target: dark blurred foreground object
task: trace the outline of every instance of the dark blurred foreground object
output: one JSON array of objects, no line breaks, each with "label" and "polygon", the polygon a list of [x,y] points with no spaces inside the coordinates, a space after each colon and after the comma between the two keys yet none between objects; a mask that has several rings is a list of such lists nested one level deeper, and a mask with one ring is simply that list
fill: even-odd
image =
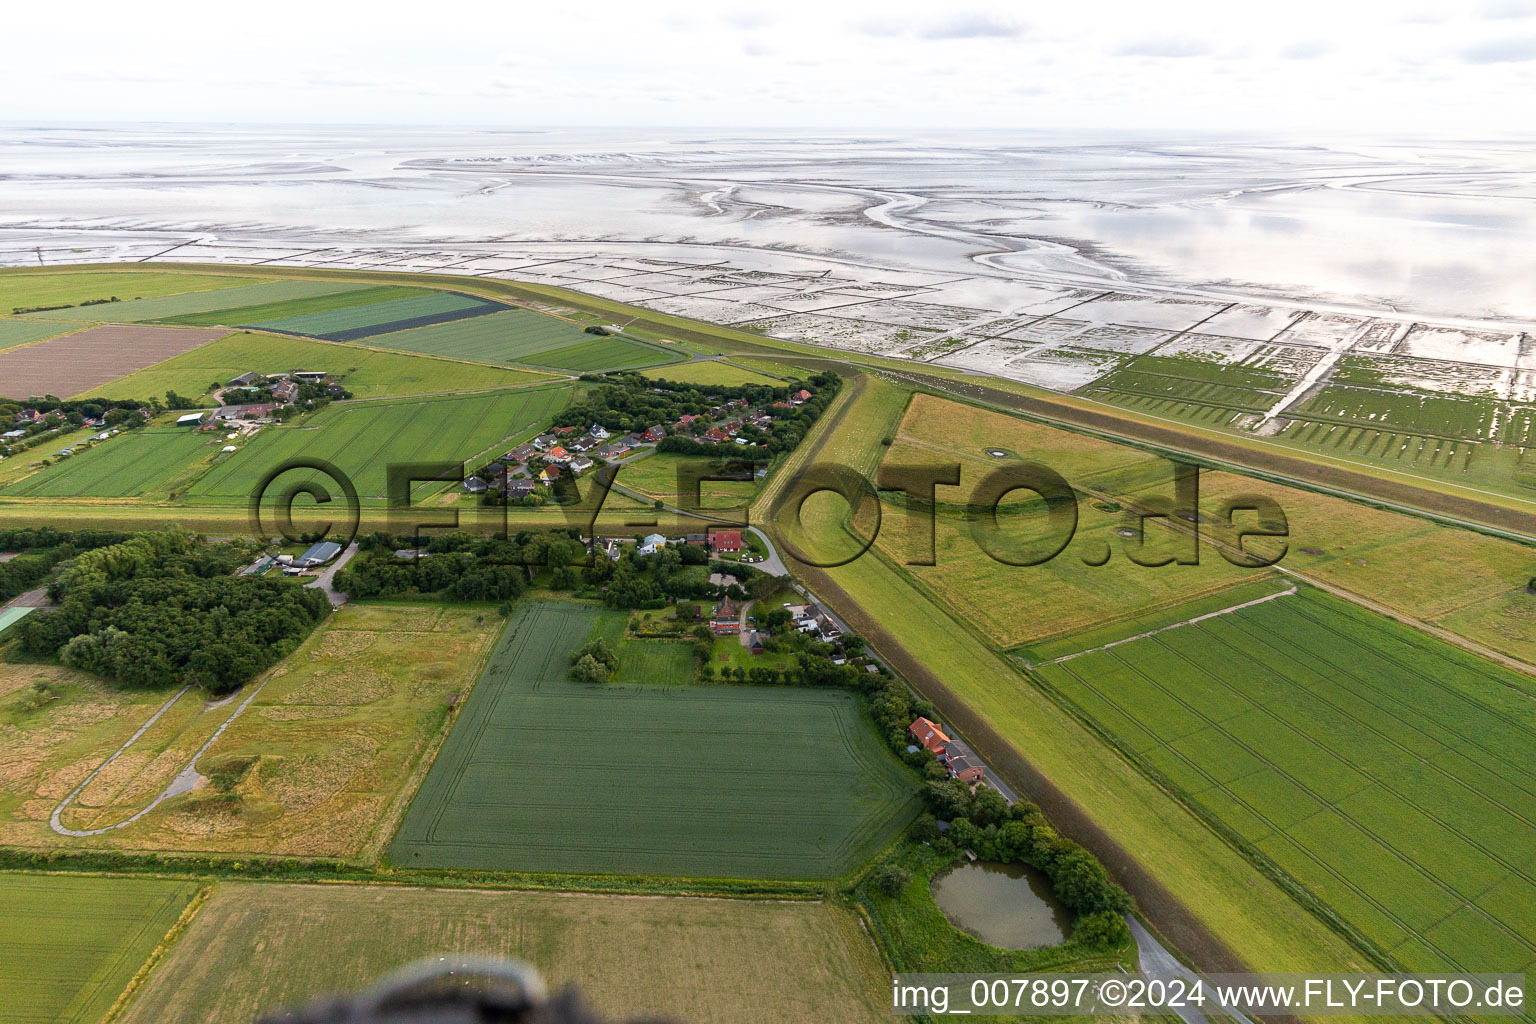
[{"label": "dark blurred foreground object", "polygon": [[[550,998],[537,971],[523,962],[477,957],[444,957],[425,960],[404,968],[356,996],[326,996],[298,1009],[282,1011],[262,1018],[257,1024],[613,1024],[583,1008],[574,987]],[[656,1017],[627,1024],[668,1024]]]}]

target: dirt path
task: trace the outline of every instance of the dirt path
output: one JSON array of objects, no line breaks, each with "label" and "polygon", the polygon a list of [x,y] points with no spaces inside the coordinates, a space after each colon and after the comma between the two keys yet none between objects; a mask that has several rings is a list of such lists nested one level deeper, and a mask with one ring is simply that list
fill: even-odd
[{"label": "dirt path", "polygon": [[[1298,593],[1298,588],[1293,584],[1288,589],[1190,618],[1092,648],[1037,664],[1044,665],[1056,664],[1089,654],[1095,653],[1171,630],[1197,623]],[[1030,663],[1030,667],[1037,667],[1036,663]]]},{"label": "dirt path", "polygon": [[50,816],[49,825],[56,833],[72,837],[90,837],[125,827],[140,819],[168,799],[192,790],[202,778],[197,769],[199,759],[252,702],[270,679],[270,675],[253,688],[251,692],[203,744],[179,773],[151,802],[122,822],[87,830],[73,830],[62,825],[61,818],[63,812],[96,777],[123,754],[168,710],[191,689],[190,685],[184,687],[168,701],[115,752],[93,771],[57,805]]},{"label": "dirt path", "polygon": [[740,606],[738,621],[738,639],[741,646],[745,647],[749,646],[749,632],[747,620],[751,609],[755,604],[755,600],[748,600]]}]

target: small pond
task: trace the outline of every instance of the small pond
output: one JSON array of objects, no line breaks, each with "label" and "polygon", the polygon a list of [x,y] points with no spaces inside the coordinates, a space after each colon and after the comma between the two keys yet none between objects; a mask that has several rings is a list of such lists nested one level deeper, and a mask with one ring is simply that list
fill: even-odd
[{"label": "small pond", "polygon": [[1069,939],[1073,916],[1056,900],[1045,874],[1025,865],[967,861],[935,876],[931,883],[931,891],[939,907],[953,924],[990,945],[1008,949],[1030,949],[1058,945]]}]

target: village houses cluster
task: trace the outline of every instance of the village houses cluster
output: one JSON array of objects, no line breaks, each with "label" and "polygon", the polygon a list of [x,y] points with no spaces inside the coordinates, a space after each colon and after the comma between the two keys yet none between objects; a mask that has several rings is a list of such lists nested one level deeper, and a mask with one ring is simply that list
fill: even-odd
[{"label": "village houses cluster", "polygon": [[[749,445],[748,439],[738,436],[745,426],[767,428],[773,421],[773,413],[754,409],[745,398],[728,401],[701,414],[685,414],[669,425],[660,423],[617,437],[597,422],[584,429],[576,426],[557,426],[480,467],[463,481],[464,489],[473,494],[498,494],[513,502],[535,496],[538,486],[551,487],[565,474],[578,475],[601,463],[614,462],[655,446],[671,434],[694,435],[695,439],[706,443]],[[787,408],[798,407],[811,398],[811,392],[802,388],[786,401],[773,403],[774,407]],[[703,430],[696,428],[699,423],[708,423]]]},{"label": "village houses cluster", "polygon": [[292,370],[265,374],[250,371],[233,378],[213,394],[220,404],[214,410],[189,413],[177,418],[177,426],[195,426],[212,431],[240,423],[269,423],[283,406],[297,405],[306,394],[322,394],[327,399],[349,397],[348,392],[325,371]]},{"label": "village houses cluster", "polygon": [[666,435],[660,427],[615,439],[601,425],[593,424],[585,431],[573,426],[558,427],[510,450],[466,478],[462,487],[471,493],[497,492],[514,501],[535,495],[537,486],[553,486],[564,474],[577,475],[594,467],[597,459],[610,462],[623,457],[635,450],[653,444]]}]

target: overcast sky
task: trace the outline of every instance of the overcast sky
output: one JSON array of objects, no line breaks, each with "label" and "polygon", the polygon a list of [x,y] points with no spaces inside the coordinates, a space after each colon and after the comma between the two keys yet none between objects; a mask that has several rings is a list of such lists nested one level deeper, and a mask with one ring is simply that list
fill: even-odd
[{"label": "overcast sky", "polygon": [[1223,2],[930,3],[781,0],[773,3],[562,2],[340,3],[317,0],[226,4],[97,2],[12,4],[6,12],[2,121],[163,120],[441,123],[504,125],[962,127],[1064,131],[1363,132],[1446,134],[1525,133],[1536,119],[1536,0],[1380,3],[1375,0],[1295,0],[1265,5]]}]

